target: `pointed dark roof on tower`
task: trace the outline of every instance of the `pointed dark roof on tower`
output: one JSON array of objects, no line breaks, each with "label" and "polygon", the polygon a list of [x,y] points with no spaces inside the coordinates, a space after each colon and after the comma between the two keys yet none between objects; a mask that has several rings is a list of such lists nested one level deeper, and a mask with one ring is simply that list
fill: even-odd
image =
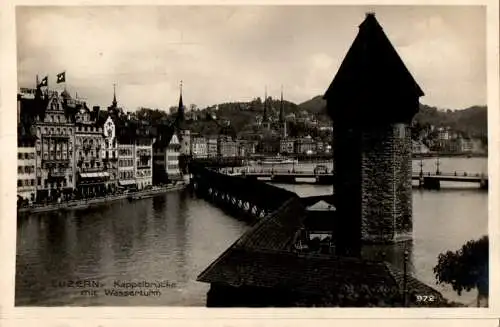
[{"label": "pointed dark roof on tower", "polygon": [[114,108],[117,108],[116,91],[115,84],[113,84],[113,97],[112,106],[110,107]]},{"label": "pointed dark roof on tower", "polygon": [[284,110],[283,93],[283,86],[281,89],[280,110],[279,115],[279,122],[282,123],[284,122]]},{"label": "pointed dark roof on tower", "polygon": [[264,104],[263,102],[264,107],[263,116],[263,122],[267,122],[268,121],[267,104],[267,87],[266,87],[265,91]]},{"label": "pointed dark roof on tower", "polygon": [[184,104],[182,100],[182,82],[181,80],[180,88],[179,103],[179,107],[177,110],[177,116],[175,119],[176,126],[179,130],[184,129],[184,124],[186,119],[184,109]]},{"label": "pointed dark roof on tower", "polygon": [[336,75],[325,94],[323,98],[338,103],[358,101],[374,101],[388,98],[388,93],[397,101],[404,99],[416,98],[425,95],[408,70],[375,17],[374,13],[367,13],[364,21],[360,24],[358,34],[346,55]]}]

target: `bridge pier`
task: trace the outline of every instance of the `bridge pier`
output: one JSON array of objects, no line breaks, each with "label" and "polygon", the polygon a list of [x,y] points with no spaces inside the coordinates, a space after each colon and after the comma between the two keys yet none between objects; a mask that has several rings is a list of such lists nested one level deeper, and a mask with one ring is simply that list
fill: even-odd
[{"label": "bridge pier", "polygon": [[278,183],[290,183],[292,184],[296,182],[295,176],[291,175],[272,175],[271,178],[272,181]]},{"label": "bridge pier", "polygon": [[488,190],[489,186],[489,183],[487,179],[481,179],[480,184],[480,189],[483,190]]},{"label": "bridge pier", "polygon": [[319,175],[317,176],[316,177],[316,183],[322,185],[329,185],[333,184],[333,175]]},{"label": "bridge pier", "polygon": [[440,190],[440,180],[436,178],[430,177],[423,177],[423,183],[422,187],[425,189],[434,190]]}]

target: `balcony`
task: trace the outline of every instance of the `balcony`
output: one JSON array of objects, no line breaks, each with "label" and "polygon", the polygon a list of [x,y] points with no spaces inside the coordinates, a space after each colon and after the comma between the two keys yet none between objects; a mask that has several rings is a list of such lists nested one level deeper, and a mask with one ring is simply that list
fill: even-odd
[{"label": "balcony", "polygon": [[56,166],[65,168],[70,166],[70,160],[68,159],[42,159],[42,168],[45,169],[52,167],[56,167]]},{"label": "balcony", "polygon": [[83,173],[103,172],[103,168],[101,167],[94,167],[92,168],[82,168],[79,170]]},{"label": "balcony", "polygon": [[66,171],[64,170],[52,170],[54,171],[50,171],[48,175],[48,178],[64,178],[66,174]]},{"label": "balcony", "polygon": [[61,134],[45,134],[44,133],[43,138],[54,139],[64,139],[69,140],[70,136],[69,135]]}]

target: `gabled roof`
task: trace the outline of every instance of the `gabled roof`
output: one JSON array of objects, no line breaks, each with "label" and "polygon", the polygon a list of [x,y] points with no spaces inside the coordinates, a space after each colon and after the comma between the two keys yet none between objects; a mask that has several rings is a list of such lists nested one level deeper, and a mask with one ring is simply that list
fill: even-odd
[{"label": "gabled roof", "polygon": [[331,204],[325,201],[325,200],[321,200],[307,207],[307,210],[318,211],[335,211],[335,207]]},{"label": "gabled roof", "polygon": [[[373,101],[378,98],[399,100],[417,98],[425,95],[408,70],[376,19],[374,14],[369,13],[359,27],[358,34],[346,55],[338,71],[323,98],[333,102],[340,103],[360,101]],[[346,108],[339,108],[340,111]]]}]

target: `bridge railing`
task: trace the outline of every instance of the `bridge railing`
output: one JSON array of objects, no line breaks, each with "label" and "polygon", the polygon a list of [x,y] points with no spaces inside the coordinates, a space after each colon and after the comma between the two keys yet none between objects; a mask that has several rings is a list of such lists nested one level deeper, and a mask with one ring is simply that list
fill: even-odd
[{"label": "bridge railing", "polygon": [[460,171],[460,172],[455,171],[453,172],[425,172],[415,171],[414,170],[413,175],[421,175],[424,177],[428,176],[429,177],[441,176],[446,177],[472,177],[481,178],[485,179],[488,178],[488,175],[484,173],[479,173],[475,172],[473,173]]},{"label": "bridge railing", "polygon": [[[314,176],[333,175],[333,170],[323,171],[317,171],[319,172],[310,171],[287,169],[258,168],[247,168],[222,168],[218,171],[225,174],[252,175],[253,174],[278,174],[282,175],[284,174],[288,174],[296,176],[305,175],[316,175]],[[467,177],[474,178],[487,179],[488,175],[483,173],[459,172],[460,171],[450,172],[428,172],[412,171],[412,176],[435,177],[439,176],[446,177]]]}]

